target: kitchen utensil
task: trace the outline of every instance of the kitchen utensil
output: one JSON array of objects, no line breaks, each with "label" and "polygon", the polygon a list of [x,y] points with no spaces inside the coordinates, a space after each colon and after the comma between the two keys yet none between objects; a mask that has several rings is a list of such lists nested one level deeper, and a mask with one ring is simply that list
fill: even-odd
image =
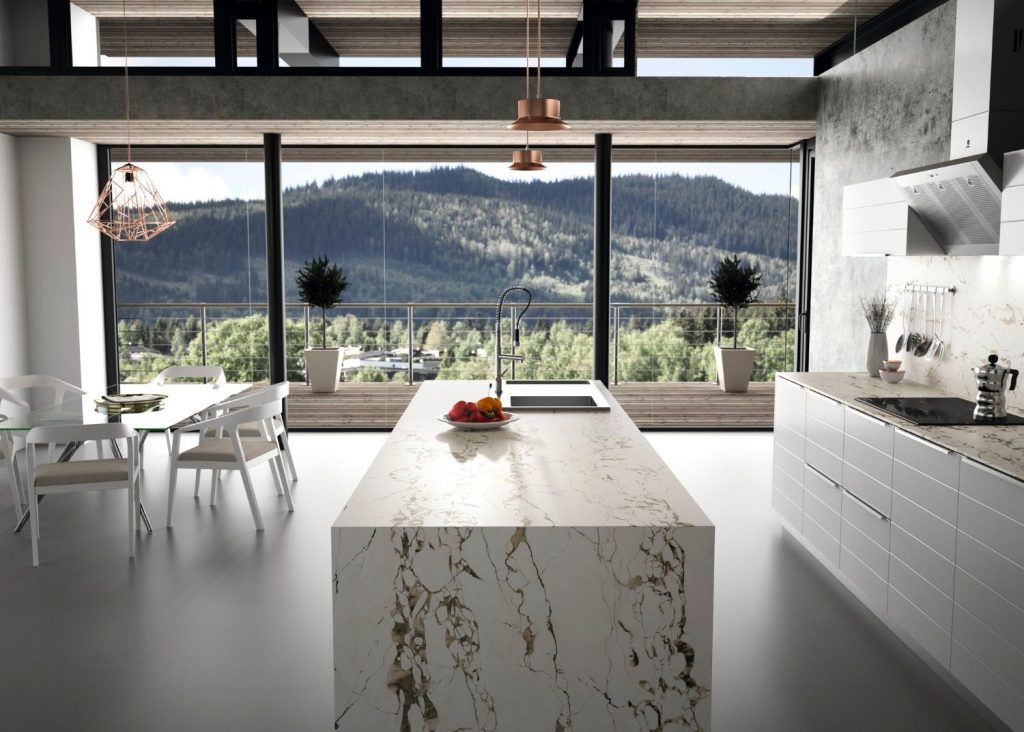
[{"label": "kitchen utensil", "polygon": [[902,351],[908,337],[909,326],[908,315],[910,298],[908,292],[904,290],[902,302],[902,319],[903,327],[895,346],[895,352],[898,353]]},{"label": "kitchen utensil", "polygon": [[450,419],[447,414],[439,415],[438,420],[457,430],[468,431],[486,431],[499,429],[519,419],[518,415],[511,413],[506,413],[504,420],[491,422],[457,422]]},{"label": "kitchen utensil", "polygon": [[905,350],[912,356],[914,348],[920,343],[920,334],[918,330],[920,314],[921,297],[922,293],[918,292],[913,292],[911,301],[910,328],[905,345]]},{"label": "kitchen utensil", "polygon": [[922,337],[914,350],[914,355],[918,357],[923,357],[927,353],[931,343],[931,337],[929,334],[929,322],[932,297],[930,293],[926,293],[924,297],[924,322],[920,332]]},{"label": "kitchen utensil", "polygon": [[[1019,371],[998,365],[999,358],[997,354],[991,354],[988,358],[988,363],[980,367],[971,368],[975,375],[978,391],[976,398],[976,404],[973,415],[976,422],[987,422],[1007,418],[1005,392],[1016,388]],[[1011,377],[1007,386],[1007,376]]]},{"label": "kitchen utensil", "polygon": [[928,351],[925,356],[926,361],[931,361],[936,358],[940,358],[944,350],[944,344],[941,338],[941,334],[943,330],[945,302],[946,295],[944,290],[938,301],[938,306],[933,329],[932,341]]},{"label": "kitchen utensil", "polygon": [[901,382],[905,376],[905,370],[894,370],[880,369],[879,374],[882,380],[890,384],[895,384]]}]

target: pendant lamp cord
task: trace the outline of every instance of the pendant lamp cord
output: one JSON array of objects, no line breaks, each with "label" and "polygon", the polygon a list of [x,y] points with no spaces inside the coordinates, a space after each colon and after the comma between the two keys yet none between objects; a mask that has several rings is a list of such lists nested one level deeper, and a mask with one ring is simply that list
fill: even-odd
[{"label": "pendant lamp cord", "polygon": [[526,89],[525,98],[530,99],[530,71],[529,67],[531,54],[530,39],[531,28],[530,17],[530,0],[526,0],[526,57],[525,72]]},{"label": "pendant lamp cord", "polygon": [[124,64],[124,83],[125,105],[126,124],[127,134],[127,159],[130,164],[132,160],[130,109],[129,87],[128,72],[128,38],[127,25],[126,0],[122,0],[123,32]]},{"label": "pendant lamp cord", "polygon": [[542,45],[541,7],[541,0],[537,0],[537,72],[536,93],[537,99],[541,98],[541,67]]}]

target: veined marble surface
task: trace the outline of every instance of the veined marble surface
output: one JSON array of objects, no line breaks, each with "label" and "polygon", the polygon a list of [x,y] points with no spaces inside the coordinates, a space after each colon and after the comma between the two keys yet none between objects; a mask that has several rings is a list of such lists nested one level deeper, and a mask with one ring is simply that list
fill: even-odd
[{"label": "veined marble surface", "polygon": [[495,432],[456,432],[435,421],[456,399],[482,395],[487,387],[480,382],[429,382],[424,384],[332,529],[336,728],[356,732],[492,732],[519,731],[570,732],[707,730],[710,726],[714,547],[714,528],[610,395],[610,412],[522,413],[520,421]]},{"label": "veined marble surface", "polygon": [[488,384],[474,381],[433,381],[424,383],[333,526],[337,527],[450,526],[711,526],[708,519],[607,390],[599,386],[612,408],[606,412],[519,412],[519,421],[498,430],[483,432],[456,431],[436,420],[458,400],[485,396]]},{"label": "veined marble surface", "polygon": [[944,389],[906,380],[894,386],[860,373],[837,373],[813,372],[809,373],[781,373],[780,376],[892,424],[905,431],[917,435],[1020,480],[1024,480],[1024,426],[967,425],[959,426],[920,426],[858,401],[857,397],[947,397],[964,395]]}]

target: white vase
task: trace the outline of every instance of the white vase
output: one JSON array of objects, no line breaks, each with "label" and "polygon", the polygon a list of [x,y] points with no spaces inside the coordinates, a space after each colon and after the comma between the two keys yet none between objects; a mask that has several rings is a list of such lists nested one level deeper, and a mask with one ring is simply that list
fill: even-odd
[{"label": "white vase", "polygon": [[717,369],[720,388],[726,392],[747,392],[752,371],[755,354],[755,349],[745,348],[726,348],[716,345],[715,352]]},{"label": "white vase", "polygon": [[884,367],[882,362],[889,359],[889,351],[886,332],[880,333],[870,333],[867,348],[867,353],[866,368],[868,375],[876,378],[880,378],[879,371]]},{"label": "white vase", "polygon": [[336,391],[341,364],[340,355],[340,349],[334,348],[327,349],[305,349],[304,354],[306,366],[306,372],[312,392],[321,393],[331,393]]}]

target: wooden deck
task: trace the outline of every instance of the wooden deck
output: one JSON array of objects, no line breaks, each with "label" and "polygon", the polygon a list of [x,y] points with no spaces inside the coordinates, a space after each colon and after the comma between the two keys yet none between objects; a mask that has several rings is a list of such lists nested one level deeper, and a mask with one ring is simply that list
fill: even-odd
[{"label": "wooden deck", "polygon": [[[612,393],[640,428],[685,429],[770,429],[773,421],[774,382],[754,382],[746,394],[728,394],[723,392],[713,383],[646,383],[622,384],[611,387]],[[289,425],[294,428],[389,429],[393,427],[418,389],[418,385],[370,383],[341,383],[334,394],[313,394],[305,384],[292,384],[289,402]]]}]

